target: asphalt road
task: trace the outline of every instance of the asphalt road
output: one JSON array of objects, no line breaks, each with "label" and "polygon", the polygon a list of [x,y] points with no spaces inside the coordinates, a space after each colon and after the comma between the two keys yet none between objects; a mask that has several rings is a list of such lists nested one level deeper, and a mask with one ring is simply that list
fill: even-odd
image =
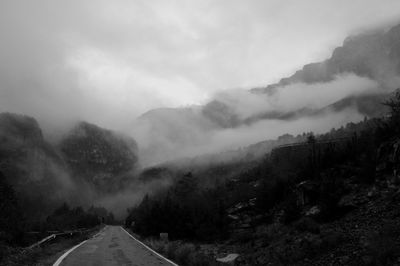
[{"label": "asphalt road", "polygon": [[107,226],[100,233],[69,251],[63,254],[54,265],[55,266],[61,265],[64,266],[88,266],[93,265],[100,266],[105,265],[109,266],[118,265],[145,266],[176,265],[150,250],[130,235],[119,226]]}]

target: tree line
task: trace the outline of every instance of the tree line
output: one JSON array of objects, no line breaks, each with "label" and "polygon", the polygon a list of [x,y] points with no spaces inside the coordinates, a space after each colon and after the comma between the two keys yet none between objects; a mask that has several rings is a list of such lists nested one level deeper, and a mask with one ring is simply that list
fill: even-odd
[{"label": "tree line", "polygon": [[[137,233],[144,236],[157,236],[163,232],[168,232],[171,239],[214,240],[229,237],[229,231],[230,221],[227,214],[227,209],[238,203],[256,197],[256,212],[267,216],[277,209],[283,210],[284,215],[282,220],[287,223],[291,223],[300,217],[300,209],[296,200],[296,186],[301,182],[306,180],[316,184],[313,200],[313,204],[317,204],[321,209],[320,220],[325,221],[334,219],[341,215],[344,210],[338,206],[339,199],[345,194],[346,188],[344,184],[347,178],[353,178],[360,183],[372,183],[376,177],[376,168],[379,163],[379,148],[386,142],[394,141],[400,133],[400,92],[396,91],[391,99],[384,103],[390,110],[388,117],[365,119],[357,123],[350,123],[337,129],[333,129],[324,134],[315,135],[311,132],[296,136],[286,134],[280,138],[293,140],[297,139],[305,141],[304,149],[280,158],[272,158],[267,155],[261,159],[249,169],[242,170],[228,180],[211,187],[198,186],[207,176],[195,176],[190,173],[177,177],[175,183],[169,188],[156,194],[145,196],[141,203],[128,210],[129,214],[125,224],[130,227]],[[339,143],[329,143],[330,139],[347,138]],[[324,146],[317,143],[323,142]]]}]

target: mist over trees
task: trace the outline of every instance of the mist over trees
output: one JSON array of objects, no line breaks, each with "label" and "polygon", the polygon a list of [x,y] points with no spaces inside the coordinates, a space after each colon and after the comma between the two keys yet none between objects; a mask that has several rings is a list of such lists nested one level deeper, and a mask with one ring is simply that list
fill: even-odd
[{"label": "mist over trees", "polygon": [[[202,183],[207,183],[209,172],[198,172],[198,176],[189,172],[178,177],[170,188],[151,196],[146,195],[141,203],[130,209],[125,224],[141,235],[156,237],[163,232],[168,232],[171,239],[210,240],[227,239],[232,233],[231,226],[235,218],[227,211],[234,206],[255,199],[255,216],[262,215],[262,219],[251,221],[251,227],[264,223],[271,223],[269,216],[278,209],[283,209],[282,222],[290,224],[301,218],[301,211],[296,198],[297,185],[308,181],[314,193],[309,204],[317,204],[321,210],[317,220],[324,222],[336,220],[349,210],[339,205],[340,198],[347,193],[346,178],[351,178],[362,184],[371,184],[375,179],[376,167],[382,162],[378,150],[385,142],[395,136],[398,128],[400,94],[398,90],[386,104],[391,108],[390,116],[381,118],[366,119],[357,123],[351,123],[339,128],[333,128],[327,133],[314,135],[310,132],[296,138],[290,135],[280,136],[289,143],[296,143],[276,148],[263,158],[255,160],[251,167],[243,169],[230,178],[214,186],[203,186]],[[237,164],[245,164],[244,160]]]},{"label": "mist over trees", "polygon": [[161,232],[167,232],[172,239],[192,239],[209,240],[222,238],[226,236],[228,227],[225,206],[226,199],[220,188],[212,188],[205,190],[201,190],[198,185],[199,180],[189,172],[177,181],[176,185],[160,194],[153,197],[146,195],[140,204],[136,207],[129,210],[129,215],[126,219],[126,223],[129,227],[134,224],[135,231],[144,236],[157,236]]},{"label": "mist over trees", "polygon": [[[345,196],[362,190],[373,202],[373,195],[378,188],[390,190],[398,186],[400,117],[400,90],[393,92],[400,80],[400,24],[385,31],[378,31],[349,37],[324,61],[309,64],[277,83],[248,90],[234,89],[218,92],[200,105],[170,108],[153,109],[136,118],[129,117],[122,133],[81,121],[50,137],[35,118],[25,115],[0,112],[0,246],[27,246],[42,236],[55,232],[92,228],[104,224],[123,224],[145,238],[156,238],[167,232],[170,240],[206,243],[225,241],[235,243],[248,242],[259,233],[260,227],[278,226],[316,235],[320,233],[320,226],[338,221],[354,209],[356,204]],[[274,241],[272,232],[264,233],[269,237],[263,245],[268,246]],[[284,264],[290,264],[295,260],[287,259]]]}]

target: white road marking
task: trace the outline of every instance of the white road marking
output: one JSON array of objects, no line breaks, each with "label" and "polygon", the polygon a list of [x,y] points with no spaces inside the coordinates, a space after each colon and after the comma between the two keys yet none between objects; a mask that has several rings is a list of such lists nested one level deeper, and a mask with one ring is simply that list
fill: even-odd
[{"label": "white road marking", "polygon": [[179,265],[166,258],[149,247],[134,237],[129,233],[122,227],[120,226],[121,229],[133,239],[135,240],[143,246],[158,256],[175,266],[179,266]]},{"label": "white road marking", "polygon": [[88,241],[86,240],[77,245],[72,248],[66,252],[60,257],[58,259],[53,265],[54,266],[59,266],[64,259],[66,257],[73,251],[77,248],[82,245],[86,242]]},{"label": "white road marking", "polygon": [[[64,259],[66,257],[73,251],[80,246],[84,244],[84,243],[88,241],[89,240],[85,240],[83,241],[70,249],[57,259],[57,261],[52,265],[55,266],[59,266]],[[98,236],[98,235],[104,231],[107,226],[106,225],[103,229],[94,236],[91,238],[94,238]]]}]

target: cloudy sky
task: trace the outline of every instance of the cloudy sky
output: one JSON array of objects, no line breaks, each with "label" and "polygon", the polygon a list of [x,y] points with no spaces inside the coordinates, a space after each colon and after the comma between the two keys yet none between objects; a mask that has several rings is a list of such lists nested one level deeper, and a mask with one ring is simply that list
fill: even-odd
[{"label": "cloudy sky", "polygon": [[182,106],[202,103],[220,90],[257,87],[274,82],[309,62],[323,60],[349,35],[394,24],[400,20],[400,1],[396,0],[259,0],[208,0],[156,1],[144,0],[110,1],[106,0],[90,1],[0,0],[0,110],[30,114],[44,121],[64,121],[76,119],[84,119],[111,128],[119,129],[142,113],[152,108],[170,106]]}]

